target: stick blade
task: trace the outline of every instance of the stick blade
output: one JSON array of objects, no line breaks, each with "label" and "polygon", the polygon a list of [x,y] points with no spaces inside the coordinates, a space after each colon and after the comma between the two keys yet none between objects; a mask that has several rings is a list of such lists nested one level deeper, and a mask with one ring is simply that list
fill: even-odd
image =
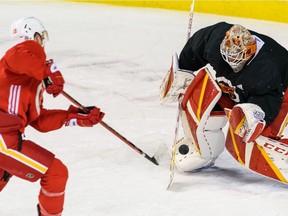
[{"label": "stick blade", "polygon": [[166,157],[167,161],[170,157],[169,151],[166,145],[162,144],[161,143],[154,155],[153,157],[153,159],[154,157],[158,164],[161,164],[165,159]]}]

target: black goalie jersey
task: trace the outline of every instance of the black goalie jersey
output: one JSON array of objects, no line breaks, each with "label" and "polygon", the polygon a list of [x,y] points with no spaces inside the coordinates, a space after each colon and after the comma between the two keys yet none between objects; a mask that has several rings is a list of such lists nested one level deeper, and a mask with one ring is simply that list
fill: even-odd
[{"label": "black goalie jersey", "polygon": [[273,121],[279,112],[283,97],[288,85],[288,51],[271,38],[253,31],[249,30],[257,42],[257,49],[255,54],[245,65],[242,70],[237,73],[233,71],[229,64],[224,61],[220,53],[220,45],[225,36],[226,31],[228,31],[233,25],[223,22],[209,26],[198,31],[191,37],[184,47],[180,54],[179,61],[179,65],[180,69],[195,71],[209,63],[213,67],[216,72],[216,79],[223,92],[228,94],[231,99],[237,103],[251,103],[259,105],[262,108],[266,115],[265,119],[267,124]]}]

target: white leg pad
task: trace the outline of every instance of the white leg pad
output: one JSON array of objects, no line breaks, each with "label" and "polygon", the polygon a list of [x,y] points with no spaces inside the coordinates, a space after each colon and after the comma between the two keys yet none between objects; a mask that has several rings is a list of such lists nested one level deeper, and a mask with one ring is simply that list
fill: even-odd
[{"label": "white leg pad", "polygon": [[201,156],[195,147],[191,139],[186,138],[182,138],[177,142],[176,147],[176,152],[175,163],[177,167],[180,171],[187,172],[193,171],[210,165],[210,164],[214,163],[214,159],[205,159],[201,157]]},{"label": "white leg pad", "polygon": [[177,150],[175,159],[177,168],[182,171],[191,171],[195,170],[200,169],[213,163],[224,150],[225,144],[225,136],[222,129],[226,124],[227,120],[226,116],[211,116],[208,118],[206,126],[203,132],[205,138],[205,142],[201,142],[201,149],[206,148],[209,154],[205,155],[201,155],[199,152],[198,147],[194,144],[193,137],[188,126],[188,122],[185,113],[182,113],[181,119],[184,135],[185,137],[179,140],[176,145],[176,150]]}]

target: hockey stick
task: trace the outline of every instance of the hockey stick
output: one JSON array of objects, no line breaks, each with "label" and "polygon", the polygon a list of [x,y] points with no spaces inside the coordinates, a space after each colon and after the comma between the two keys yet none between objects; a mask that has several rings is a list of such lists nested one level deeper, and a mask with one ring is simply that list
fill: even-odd
[{"label": "hockey stick", "polygon": [[[100,124],[120,139],[126,144],[133,149],[138,153],[143,156],[148,160],[154,164],[159,166],[159,162],[158,162],[164,149],[160,146],[156,152],[153,157],[151,157],[144,152],[139,148],[120,134],[106,123],[103,121],[100,122]],[[89,111],[87,108],[82,105],[76,100],[67,93],[64,91],[62,91],[61,94],[71,102],[79,108],[85,112],[88,113]]]},{"label": "hockey stick", "polygon": [[[174,141],[172,151],[172,153],[170,165],[170,178],[169,183],[167,187],[167,191],[169,189],[171,185],[174,178],[175,160],[176,154],[176,150],[177,152],[176,146],[178,135],[180,118],[182,111],[182,105],[181,105],[183,97],[181,95],[178,99],[178,111],[176,123],[175,130]],[[188,24],[187,41],[188,41],[191,35],[192,28],[192,24],[194,12],[194,6],[195,0],[192,0],[192,2],[190,6],[189,20]]]},{"label": "hockey stick", "polygon": [[187,40],[188,41],[191,36],[192,26],[193,17],[194,13],[194,8],[195,0],[192,0],[192,2],[190,6],[189,20],[188,25]]},{"label": "hockey stick", "polygon": [[170,168],[170,178],[169,183],[167,187],[167,191],[169,189],[171,185],[174,178],[175,161],[176,153],[177,149],[176,148],[177,141],[179,129],[179,124],[182,111],[182,100],[183,98],[181,94],[178,100],[178,108],[177,119],[176,123],[174,139],[173,148],[171,159]]}]

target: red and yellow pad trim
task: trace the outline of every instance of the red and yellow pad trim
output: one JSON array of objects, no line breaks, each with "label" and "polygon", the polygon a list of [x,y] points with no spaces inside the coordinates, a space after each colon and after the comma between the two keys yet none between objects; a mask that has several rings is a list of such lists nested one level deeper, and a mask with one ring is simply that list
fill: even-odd
[{"label": "red and yellow pad trim", "polygon": [[275,175],[274,177],[275,179],[285,183],[288,183],[286,179],[281,172],[273,162],[270,158],[269,156],[263,147],[259,146],[256,142],[257,149],[258,148],[265,160],[269,165],[271,169],[270,171],[273,171]]},{"label": "red and yellow pad trim", "polygon": [[185,112],[187,117],[189,126],[193,139],[195,146],[201,156],[201,150],[198,142],[196,133],[199,123],[203,116],[203,115],[210,106],[211,102],[215,100],[219,93],[219,90],[215,88],[215,85],[209,75],[209,74],[204,67],[198,73],[186,91],[182,103],[182,108]]},{"label": "red and yellow pad trim", "polygon": [[231,155],[242,165],[258,173],[273,179],[280,181],[284,183],[288,183],[286,179],[280,169],[272,160],[265,149],[261,146],[256,143],[258,142],[248,143],[243,143],[242,138],[235,134],[230,126],[229,131],[227,135],[226,144],[226,148]]}]

